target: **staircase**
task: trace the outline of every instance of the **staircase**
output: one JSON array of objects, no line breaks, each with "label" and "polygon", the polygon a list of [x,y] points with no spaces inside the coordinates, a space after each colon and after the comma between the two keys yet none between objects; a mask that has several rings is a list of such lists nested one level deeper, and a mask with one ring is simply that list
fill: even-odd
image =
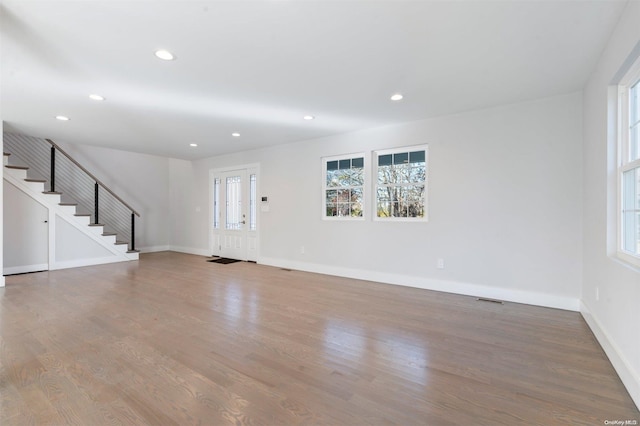
[{"label": "staircase", "polygon": [[[4,180],[21,192],[48,210],[49,242],[49,250],[48,269],[52,270],[73,267],[134,260],[138,260],[139,256],[138,252],[135,248],[135,237],[133,211],[131,215],[131,241],[120,240],[117,234],[105,229],[105,224],[92,222],[92,215],[84,213],[78,211],[78,204],[68,199],[63,199],[63,193],[55,191],[47,191],[45,187],[47,180],[41,178],[35,173],[31,174],[29,166],[19,165],[18,161],[12,162],[11,153],[3,152]],[[18,273],[11,271],[11,266],[5,263],[3,274]],[[99,181],[96,180],[96,222],[98,211],[97,205]],[[4,252],[12,250],[10,242],[5,245]],[[69,238],[72,242],[61,242],[65,238]],[[70,243],[78,247],[69,248]],[[4,208],[12,208],[6,204]],[[48,141],[58,148],[53,142]]]}]

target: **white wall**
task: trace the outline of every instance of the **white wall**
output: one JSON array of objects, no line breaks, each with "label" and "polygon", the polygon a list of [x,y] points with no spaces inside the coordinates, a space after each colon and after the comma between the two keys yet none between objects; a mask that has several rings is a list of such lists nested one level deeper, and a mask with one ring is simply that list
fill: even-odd
[{"label": "white wall", "polygon": [[[203,255],[210,255],[206,238],[209,227],[208,222],[208,189],[202,194],[197,193],[193,187],[196,181],[194,174],[194,164],[190,161],[175,159],[170,159],[169,183],[171,230],[170,238],[171,250]],[[199,225],[193,225],[191,221],[196,221]]]},{"label": "white wall", "polygon": [[[3,241],[3,222],[4,224],[3,215],[4,206],[3,203],[3,185],[0,185],[0,241]],[[1,105],[0,107],[0,151],[4,150],[3,149],[3,123],[2,118]],[[3,259],[4,254],[3,251],[3,244],[0,244],[0,271],[4,270]],[[0,273],[0,287],[5,287],[5,278]],[[0,168],[0,180],[4,181],[3,177],[4,171],[4,166]]]},{"label": "white wall", "polygon": [[[608,86],[615,82],[615,76],[624,70],[624,65],[634,50],[636,57],[640,52],[640,2],[631,1],[628,5],[584,91],[584,273],[582,296],[582,311],[637,405],[640,405],[640,270],[631,268],[616,260],[615,255],[616,227],[616,158],[616,139],[608,135]],[[598,290],[600,298],[595,298]],[[615,103],[609,106],[615,109]]]},{"label": "white wall", "polygon": [[[374,129],[191,162],[171,160],[172,249],[208,254],[209,209],[209,169],[260,162],[259,196],[269,196],[270,211],[261,215],[259,263],[416,286],[577,310],[582,275],[581,248],[582,163],[581,152],[581,94],[573,94],[522,104],[512,105],[390,127]],[[321,157],[424,143],[429,143],[429,223],[382,223],[368,219],[362,222],[326,221],[321,220]],[[445,270],[436,269],[437,257],[445,260]]]},{"label": "white wall", "polygon": [[[3,185],[0,185],[0,241],[3,241]],[[3,140],[4,126],[2,110],[2,102],[0,102],[0,151],[4,150],[3,149]],[[3,269],[3,248],[1,243],[0,246],[0,271],[4,270]],[[0,273],[0,287],[5,287],[5,278]],[[4,165],[0,169],[0,181],[3,181]],[[2,50],[2,37],[0,37],[0,54]],[[1,7],[0,9],[0,13],[3,13]]]},{"label": "white wall", "polygon": [[62,148],[141,214],[140,218],[136,218],[136,249],[143,251],[167,250],[169,246],[170,225],[169,210],[169,159],[157,156],[89,146],[61,143],[56,141]]}]

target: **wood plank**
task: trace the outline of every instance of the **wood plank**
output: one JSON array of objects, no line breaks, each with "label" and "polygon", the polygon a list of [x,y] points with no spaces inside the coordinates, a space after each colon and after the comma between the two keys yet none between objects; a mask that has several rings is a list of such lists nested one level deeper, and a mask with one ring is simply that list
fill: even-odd
[{"label": "wood plank", "polygon": [[203,257],[169,252],[141,254],[140,261],[95,266],[6,277],[6,286],[0,293],[0,421],[2,425],[45,424],[259,424],[492,425],[529,424],[533,425],[598,424],[617,419],[640,421],[640,414],[582,317],[578,313],[510,303],[498,304],[481,302],[470,297],[276,268],[244,262],[225,265],[210,263]]}]

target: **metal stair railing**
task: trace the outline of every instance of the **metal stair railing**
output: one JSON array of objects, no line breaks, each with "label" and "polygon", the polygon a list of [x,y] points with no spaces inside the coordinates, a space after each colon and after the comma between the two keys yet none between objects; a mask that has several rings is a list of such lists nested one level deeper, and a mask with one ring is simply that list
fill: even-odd
[{"label": "metal stair railing", "polygon": [[49,139],[42,139],[8,133],[4,133],[4,150],[10,153],[28,166],[30,171],[42,179],[47,179],[50,185],[49,192],[61,192],[63,203],[77,204],[77,214],[85,213],[90,214],[94,225],[104,225],[103,233],[108,234],[117,233],[117,241],[129,241],[129,251],[137,251],[135,247],[135,216],[140,217],[139,213],[57,144]]}]

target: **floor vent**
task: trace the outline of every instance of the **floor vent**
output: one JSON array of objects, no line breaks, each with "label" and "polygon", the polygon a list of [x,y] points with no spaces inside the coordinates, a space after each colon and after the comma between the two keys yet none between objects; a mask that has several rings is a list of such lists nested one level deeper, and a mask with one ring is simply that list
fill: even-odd
[{"label": "floor vent", "polygon": [[478,301],[494,303],[499,304],[504,304],[504,301],[498,300],[497,299],[483,298],[481,297],[476,299]]}]

